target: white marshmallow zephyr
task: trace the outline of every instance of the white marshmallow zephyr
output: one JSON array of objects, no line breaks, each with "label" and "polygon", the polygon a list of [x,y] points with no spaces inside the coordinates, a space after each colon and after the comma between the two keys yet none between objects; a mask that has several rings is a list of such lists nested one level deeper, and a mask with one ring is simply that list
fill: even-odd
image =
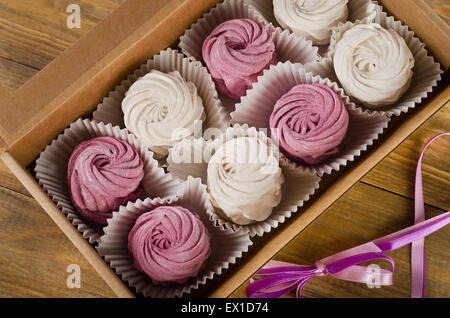
[{"label": "white marshmallow zephyr", "polygon": [[296,34],[312,41],[314,45],[329,45],[333,27],[337,26],[340,22],[345,23],[348,17],[348,0],[273,0],[274,12],[275,17],[279,24],[285,29],[287,29]]},{"label": "white marshmallow zephyr", "polygon": [[250,137],[241,137],[230,140],[219,147],[209,162],[207,170],[207,183],[212,203],[217,209],[219,215],[239,225],[246,225],[266,220],[271,214],[273,209],[281,202],[281,186],[285,181],[279,163],[273,149],[258,138]]},{"label": "white marshmallow zephyr", "polygon": [[139,138],[155,153],[155,159],[161,159],[168,155],[169,149],[184,138],[193,135],[195,122],[199,120],[204,121],[206,116],[202,100],[198,93],[196,86],[192,83],[184,80],[178,71],[167,73],[153,70],[135,82],[128,91],[125,98],[122,103],[122,110],[124,114],[125,127]]},{"label": "white marshmallow zephyr", "polygon": [[411,85],[415,63],[414,56],[404,40],[395,30],[385,29],[378,24],[359,24],[346,31],[336,45],[333,61],[336,74],[347,94],[372,109],[394,104],[398,101]]}]

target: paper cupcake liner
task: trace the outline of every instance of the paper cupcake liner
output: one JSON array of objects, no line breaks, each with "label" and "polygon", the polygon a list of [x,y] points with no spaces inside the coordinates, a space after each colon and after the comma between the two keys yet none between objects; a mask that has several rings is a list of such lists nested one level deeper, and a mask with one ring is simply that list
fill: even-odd
[{"label": "paper cupcake liner", "polygon": [[[370,23],[374,21],[376,16],[380,9],[373,1],[369,0],[349,0],[348,5],[349,15],[347,20],[351,22],[362,21],[366,23]],[[273,0],[243,0],[250,5],[260,13],[268,22],[272,24],[276,27],[281,27],[277,21],[274,14]],[[328,45],[320,45],[319,48],[319,52],[322,57],[327,53]]]},{"label": "paper cupcake liner", "polygon": [[[387,127],[390,120],[388,117],[362,111],[357,107],[337,84],[329,79],[306,71],[302,66],[287,62],[278,64],[265,71],[258,81],[236,107],[236,111],[231,114],[233,124],[247,124],[256,128],[266,130],[270,135],[270,125],[269,121],[275,105],[280,98],[298,84],[324,84],[341,96],[349,113],[349,126],[347,134],[340,147],[340,153],[321,164],[313,165],[302,165],[289,160],[286,156],[282,156],[289,166],[322,176],[339,170],[357,157],[378,139]],[[323,74],[329,73],[330,61],[325,61],[307,66],[308,70],[317,70]]]},{"label": "paper cupcake liner", "polygon": [[280,26],[275,17],[274,12],[273,0],[244,0],[245,3],[254,8],[257,12],[263,16],[266,21],[276,27],[280,27]]},{"label": "paper cupcake liner", "polygon": [[[201,184],[200,180],[189,177],[183,184],[183,188],[178,196],[164,199],[158,198],[154,199],[138,200],[135,204],[130,203],[126,206],[122,206],[118,212],[114,212],[113,217],[108,220],[108,225],[104,229],[105,234],[101,239],[97,250],[117,273],[125,281],[138,292],[147,297],[166,298],[181,297],[205,284],[215,276],[219,275],[245,253],[252,244],[248,234],[238,233],[215,226],[209,219],[213,211],[209,196],[206,190],[206,186]],[[190,279],[184,284],[173,284],[166,286],[156,284],[145,274],[135,269],[127,247],[129,233],[139,216],[157,207],[172,204],[180,205],[198,214],[200,218],[211,234],[211,254],[204,269],[195,277]]]},{"label": "paper cupcake liner", "polygon": [[[231,229],[236,232],[247,233],[252,237],[257,236],[261,236],[282,224],[302,207],[316,191],[319,187],[320,177],[300,168],[294,168],[281,159],[280,164],[285,180],[282,186],[282,198],[280,204],[274,208],[270,217],[264,221],[249,225],[238,225],[221,217],[218,213],[212,213],[210,219],[226,229]],[[201,179],[204,184],[207,184],[207,169],[209,161],[219,147],[223,144],[232,139],[242,137],[255,137],[260,139],[265,143],[274,149],[276,155],[278,151],[271,141],[263,131],[259,131],[255,128],[247,125],[237,125],[228,128],[224,134],[213,141],[198,140],[192,139],[180,142],[171,149],[168,159],[168,171],[176,177],[185,180],[191,176]]]},{"label": "paper cupcake liner", "polygon": [[[184,54],[197,60],[203,62],[202,53],[203,42],[216,27],[222,23],[231,19],[244,18],[250,19],[263,24],[272,32],[277,53],[280,61],[289,61],[303,64],[319,61],[318,48],[313,46],[311,41],[298,37],[286,30],[284,31],[269,24],[261,14],[255,9],[243,0],[226,0],[220,3],[205,14],[190,27],[180,39],[179,46]],[[219,96],[228,111],[232,111],[237,101],[219,94]]]},{"label": "paper cupcake liner", "polygon": [[136,149],[140,156],[144,164],[144,176],[142,182],[144,190],[143,196],[154,198],[175,195],[181,191],[181,182],[165,172],[162,168],[158,168],[158,163],[153,157],[153,153],[148,150],[134,135],[129,134],[127,130],[122,130],[118,127],[110,124],[98,123],[94,121],[79,119],[68,128],[42,152],[36,162],[35,170],[37,179],[39,183],[56,204],[78,230],[91,243],[95,243],[103,235],[102,226],[85,220],[76,209],[71,200],[67,185],[67,168],[70,157],[75,147],[84,141],[97,137],[115,137],[125,141]]},{"label": "paper cupcake liner", "polygon": [[197,62],[184,56],[176,50],[168,49],[162,51],[144,64],[132,74],[112,91],[98,106],[96,110],[93,114],[93,119],[99,122],[110,123],[125,129],[124,116],[121,105],[126,93],[133,83],[153,69],[166,73],[174,71],[178,71],[185,80],[194,83],[203,102],[207,119],[203,123],[203,129],[215,128],[223,132],[229,124],[229,114],[226,113],[218,97],[215,85],[207,69]]},{"label": "paper cupcake liner", "polygon": [[[413,55],[415,60],[414,73],[411,85],[401,98],[395,105],[379,108],[375,110],[371,110],[357,102],[358,105],[372,114],[391,116],[399,116],[404,113],[406,113],[413,109],[425,99],[441,79],[442,70],[439,63],[435,62],[433,57],[429,56],[424,44],[419,40],[409,28],[383,11],[381,6],[377,6],[377,14],[375,22],[387,29],[393,29],[403,38]],[[337,42],[341,39],[344,33],[356,25],[368,23],[359,21],[355,23],[348,22],[339,26],[333,30],[330,46],[326,58],[333,59]]]}]

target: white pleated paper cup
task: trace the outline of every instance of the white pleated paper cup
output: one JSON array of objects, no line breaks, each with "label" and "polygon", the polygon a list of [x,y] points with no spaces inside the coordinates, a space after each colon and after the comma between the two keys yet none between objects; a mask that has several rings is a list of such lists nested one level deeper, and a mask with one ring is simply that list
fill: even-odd
[{"label": "white pleated paper cup", "polygon": [[[355,101],[361,108],[373,114],[392,116],[399,116],[412,110],[426,98],[432,92],[434,88],[441,79],[442,70],[439,63],[435,62],[434,58],[428,54],[424,44],[419,40],[409,28],[383,11],[381,6],[378,6],[377,14],[375,22],[379,24],[386,29],[391,29],[396,31],[405,41],[414,56],[415,62],[414,71],[411,84],[409,88],[395,104],[371,110],[357,101]],[[344,33],[359,24],[368,24],[365,22],[359,21],[355,23],[348,22],[339,26],[333,30],[330,46],[327,55],[329,59],[333,60],[335,53],[336,44],[342,39]]]},{"label": "white pleated paper cup", "polygon": [[198,93],[202,100],[206,115],[206,119],[202,124],[202,130],[213,129],[220,131],[224,131],[229,125],[229,114],[226,113],[222,104],[218,97],[215,85],[207,69],[198,62],[188,58],[176,50],[166,49],[156,55],[124,80],[106,97],[93,113],[93,119],[99,122],[110,123],[125,129],[124,116],[122,109],[122,103],[126,93],[132,85],[140,78],[152,70],[157,70],[166,73],[178,71],[186,82],[192,82],[197,87]]},{"label": "white pleated paper cup", "polygon": [[[254,8],[243,0],[227,0],[217,5],[199,19],[188,29],[180,39],[179,47],[185,55],[203,63],[202,53],[202,49],[204,41],[216,27],[225,22],[234,19],[249,19],[264,24],[271,33],[273,39],[279,61],[289,61],[302,64],[319,61],[320,57],[318,53],[318,48],[314,46],[311,41],[298,37],[286,30],[284,31],[280,28],[276,28],[271,24]],[[238,101],[219,93],[219,96],[226,109],[230,112],[234,110],[234,106]]]},{"label": "white pleated paper cup", "polygon": [[255,9],[258,13],[262,15],[266,21],[276,27],[280,27],[280,26],[275,17],[274,12],[273,0],[244,0],[244,2]]},{"label": "white pleated paper cup", "polygon": [[[351,22],[362,21],[366,23],[370,23],[374,21],[376,16],[380,11],[380,7],[375,4],[372,0],[349,0],[348,5],[348,10],[349,14],[347,20]],[[282,28],[278,22],[275,17],[274,12],[273,0],[243,0],[255,9],[259,13],[270,23],[276,27]],[[327,53],[328,45],[320,45],[319,48],[319,52],[322,57]]]},{"label": "white pleated paper cup", "polygon": [[110,124],[98,123],[94,121],[80,119],[73,123],[48,146],[45,149],[40,155],[36,162],[35,172],[37,180],[44,190],[51,198],[83,236],[91,243],[98,242],[99,238],[103,235],[102,225],[98,225],[83,218],[72,203],[67,185],[67,172],[69,160],[75,147],[84,141],[98,137],[114,137],[123,140],[135,148],[144,164],[144,176],[142,181],[143,191],[142,198],[148,197],[152,198],[159,197],[165,197],[178,194],[182,188],[179,180],[166,173],[163,169],[158,167],[158,163],[153,157],[153,153],[134,136],[126,130]]},{"label": "white pleated paper cup", "polygon": [[331,59],[327,58],[323,58],[318,62],[313,63],[309,63],[303,66],[303,70],[304,69],[306,73],[311,73],[315,76],[319,76],[322,78],[326,78],[330,80],[332,82],[339,83],[338,80],[337,76],[334,69],[334,66]]},{"label": "white pleated paper cup", "polygon": [[[187,295],[221,274],[226,269],[244,254],[252,244],[250,238],[247,234],[239,233],[216,226],[210,219],[213,209],[205,185],[201,184],[200,180],[189,177],[183,184],[183,188],[178,196],[164,199],[159,198],[142,200],[121,207],[119,211],[114,213],[112,218],[108,220],[108,225],[104,229],[105,234],[101,239],[97,251],[108,262],[110,266],[130,287],[135,288],[138,293],[142,293],[145,297],[162,298],[180,297]],[[196,276],[189,279],[183,284],[174,283],[169,285],[162,285],[153,283],[150,277],[136,269],[133,265],[133,261],[128,249],[128,235],[139,216],[159,206],[166,206],[168,205],[180,205],[197,214],[210,233],[211,237],[210,243],[211,253],[204,268]]]},{"label": "white pleated paper cup", "polygon": [[[284,160],[280,160],[280,165],[285,180],[281,187],[282,191],[282,195],[281,202],[273,210],[271,215],[265,221],[247,225],[238,225],[216,213],[211,215],[211,220],[226,229],[231,229],[236,232],[241,233],[248,233],[251,237],[258,236],[262,236],[283,223],[295,213],[297,213],[316,191],[319,187],[320,177],[306,170],[299,168],[294,168]],[[237,125],[228,128],[224,134],[214,140],[207,141],[203,140],[187,139],[177,144],[171,149],[168,159],[168,171],[173,175],[181,180],[185,180],[191,176],[202,179],[203,184],[207,184],[207,170],[209,161],[219,147],[230,140],[241,137],[254,137],[259,139],[273,149],[275,154],[278,156],[278,150],[264,131],[259,131],[255,128],[247,125]]]},{"label": "white pleated paper cup", "polygon": [[[326,85],[341,97],[349,114],[349,125],[346,137],[339,147],[339,153],[322,163],[315,165],[309,165],[297,163],[282,155],[283,160],[285,160],[289,166],[321,176],[325,174],[330,174],[351,162],[375,142],[388,126],[390,120],[387,116],[372,114],[357,107],[337,84],[328,79],[307,71],[300,65],[289,63],[280,63],[264,72],[264,74],[248,93],[236,107],[236,111],[231,114],[233,124],[245,124],[267,131],[270,135],[270,117],[277,101],[295,86],[301,84],[319,84]],[[323,74],[329,73],[330,62],[322,61],[321,63],[308,66],[308,70],[317,70]]]}]

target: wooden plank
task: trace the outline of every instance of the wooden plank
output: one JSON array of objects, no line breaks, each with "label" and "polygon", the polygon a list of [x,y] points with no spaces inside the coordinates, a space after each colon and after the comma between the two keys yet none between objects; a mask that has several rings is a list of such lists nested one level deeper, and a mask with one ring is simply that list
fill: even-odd
[{"label": "wooden plank", "polygon": [[0,82],[4,89],[11,93],[20,87],[30,78],[38,72],[39,70],[7,59],[3,57],[0,57]]},{"label": "wooden plank", "polygon": [[[31,198],[31,195],[29,193],[23,186],[20,182],[13,174],[10,170],[4,163],[5,162],[0,161],[0,188],[2,187],[21,194],[23,195]],[[0,202],[2,202],[1,199]]]},{"label": "wooden plank", "polygon": [[[33,199],[15,192],[0,187],[0,297],[114,297],[115,295],[84,257]],[[81,272],[81,289],[69,289],[66,284],[68,276],[66,269],[69,264],[76,264],[80,266]]]},{"label": "wooden plank", "polygon": [[81,28],[68,29],[66,20],[69,15],[66,11],[67,6],[75,2],[67,0],[58,1],[36,0],[22,0],[18,1],[0,0],[0,56],[37,69],[41,69],[59,55],[73,43],[117,8],[124,0],[96,0],[94,5],[90,0],[79,0],[75,3],[81,6]]},{"label": "wooden plank", "polygon": [[[363,179],[363,181],[374,186],[385,189],[409,198],[414,198],[414,184],[416,167],[420,152],[426,142],[434,136],[445,131],[450,131],[450,103],[448,103],[438,114],[430,119],[422,128],[417,131],[383,161]],[[450,185],[450,137],[444,137],[436,141],[426,152],[423,162],[424,198],[426,203],[446,211],[450,210],[450,197],[449,193]]]},{"label": "wooden plank", "polygon": [[[384,191],[363,183],[359,183],[337,202],[322,216],[282,250],[277,256],[277,260],[298,264],[309,265],[320,259],[350,248],[392,233],[413,224],[413,214],[414,204],[412,200]],[[304,289],[304,296],[311,297],[408,297],[410,292],[410,246],[387,254],[393,258],[396,264],[394,279],[395,285],[378,289],[370,289],[365,285],[341,281],[330,277],[314,278]],[[450,297],[450,275],[448,275],[448,261],[450,257],[450,228],[447,227],[438,232],[433,234],[426,239],[426,297]],[[427,217],[433,217],[444,212],[427,205],[426,209]],[[245,289],[247,283],[234,293],[232,297],[245,297]],[[372,262],[384,268],[389,268],[388,263],[384,262]]]}]

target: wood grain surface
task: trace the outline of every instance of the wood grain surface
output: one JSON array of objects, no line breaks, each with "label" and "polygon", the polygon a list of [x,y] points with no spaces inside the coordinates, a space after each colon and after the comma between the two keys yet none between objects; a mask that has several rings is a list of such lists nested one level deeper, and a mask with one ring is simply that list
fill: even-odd
[{"label": "wood grain surface", "polygon": [[[275,259],[301,264],[310,264],[319,259],[401,229],[413,223],[414,174],[420,148],[435,134],[450,130],[450,103],[442,109],[331,207],[316,221],[280,252]],[[11,173],[5,165],[0,162],[0,297],[114,297],[115,295]],[[9,91],[14,91],[120,5],[124,0],[69,1],[29,0],[0,0],[0,84]],[[406,247],[389,254],[396,260],[395,286],[376,289],[370,289],[363,285],[340,281],[329,277],[313,278],[304,290],[305,297],[408,297],[410,292],[410,248]],[[450,137],[445,137],[435,143],[426,154],[424,161],[424,192],[427,216],[431,217],[450,210],[450,166],[448,160],[450,156]],[[444,229],[426,239],[426,297],[450,297],[450,276],[448,272],[450,261],[450,229]],[[80,4],[82,12],[82,29],[67,29],[66,24],[66,6],[71,3]],[[82,275],[82,285],[80,289],[69,289],[66,285],[67,274],[66,269],[69,264],[79,264]],[[450,5],[448,0],[426,0],[444,20],[450,23]],[[245,283],[231,297],[245,297]]]}]

